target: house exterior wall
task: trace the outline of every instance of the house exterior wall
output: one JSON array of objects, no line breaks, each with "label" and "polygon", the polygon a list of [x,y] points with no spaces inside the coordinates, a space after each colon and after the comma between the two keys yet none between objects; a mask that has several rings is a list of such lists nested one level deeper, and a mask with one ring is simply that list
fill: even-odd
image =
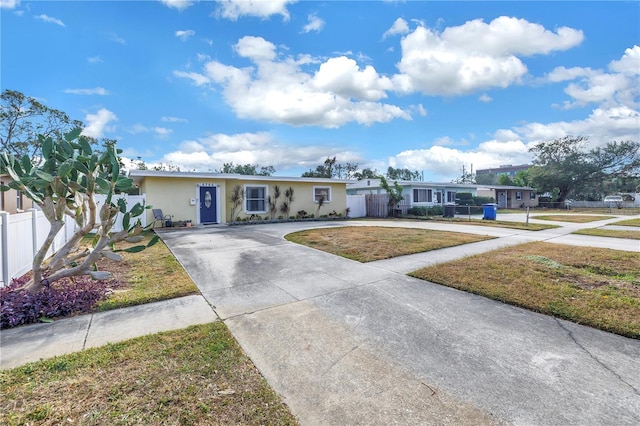
[{"label": "house exterior wall", "polygon": [[[20,200],[18,200],[19,192],[13,189],[9,189],[8,191],[0,192],[0,211],[5,211],[11,214],[20,213],[34,207],[32,200],[31,200],[23,194],[20,195]],[[0,185],[7,185],[14,180],[8,175],[2,175],[0,178]]]},{"label": "house exterior wall", "polygon": [[[218,222],[222,223],[226,222],[225,210],[222,203],[226,198],[226,184],[224,179],[181,178],[161,177],[146,177],[140,186],[141,193],[146,194],[147,204],[162,210],[163,214],[172,216],[172,221],[190,220],[195,224],[199,223],[199,186],[212,186],[217,188]],[[147,210],[147,223],[152,223],[154,219],[152,211]]]},{"label": "house exterior wall", "polygon": [[[246,187],[265,187],[266,191],[264,195],[265,199],[274,194],[274,186],[278,186],[280,190],[280,196],[276,202],[278,210],[274,217],[284,216],[280,209],[285,198],[285,192],[288,188],[292,188],[294,192],[293,202],[290,207],[289,216],[294,218],[298,211],[304,210],[309,215],[325,215],[334,212],[344,215],[346,208],[346,183],[314,182],[304,182],[293,180],[265,180],[259,179],[251,180],[248,176],[241,180],[226,180],[225,216],[231,221],[238,219],[250,218],[253,214],[263,217],[270,217],[268,203],[265,202],[264,209],[254,213],[247,209]],[[235,210],[235,218],[231,217],[232,205],[228,198],[237,184],[244,190],[243,204]],[[318,212],[318,204],[314,198],[314,194],[322,194],[325,187],[330,189],[330,200],[324,202]]]},{"label": "house exterior wall", "polygon": [[[292,218],[299,210],[304,210],[310,215],[325,215],[334,212],[344,215],[346,208],[346,182],[305,181],[257,177],[253,180],[249,175],[238,178],[217,177],[153,176],[146,176],[140,182],[140,192],[146,195],[147,205],[151,205],[154,209],[161,209],[164,216],[170,215],[173,221],[191,220],[194,225],[202,223],[200,216],[200,186],[210,186],[216,188],[217,215],[215,223],[228,223],[238,218],[242,219],[254,216],[269,217],[267,197],[273,194],[274,184],[279,186],[281,194],[277,201],[278,211],[274,217],[285,216],[280,211],[286,189],[290,187],[294,189],[294,197],[289,214]],[[254,200],[253,206],[265,206],[262,210],[254,212],[247,210],[247,201],[245,197],[247,188],[265,188],[259,192],[264,198],[264,202]],[[235,218],[231,217],[232,205],[228,198],[236,185],[240,186],[243,191],[243,203],[235,210]],[[318,204],[314,199],[314,193],[319,194],[324,193],[324,188],[330,188],[330,201],[325,201],[318,213]],[[154,221],[152,210],[146,212],[148,224]]]}]

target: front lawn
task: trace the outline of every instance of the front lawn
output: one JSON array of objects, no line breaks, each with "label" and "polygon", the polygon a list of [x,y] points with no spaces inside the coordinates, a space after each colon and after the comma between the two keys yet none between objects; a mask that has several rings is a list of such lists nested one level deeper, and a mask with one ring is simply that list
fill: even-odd
[{"label": "front lawn", "polygon": [[491,239],[494,237],[488,236],[410,228],[357,226],[313,229],[288,234],[285,238],[290,241],[361,262],[368,262],[422,252]]},{"label": "front lawn", "polygon": [[296,419],[251,363],[222,322],[217,322],[179,330],[147,336],[33,363],[9,370],[0,372],[0,424],[7,425],[117,424],[128,425],[176,425],[263,424],[296,425]]},{"label": "front lawn", "polygon": [[595,236],[615,238],[619,238],[636,240],[640,240],[640,231],[628,230],[618,230],[603,228],[591,228],[589,229],[584,229],[578,230],[573,232],[573,234],[577,234]]},{"label": "front lawn", "polygon": [[587,247],[580,247],[538,242],[502,249],[414,271],[409,275],[429,281],[485,296],[500,301],[634,338],[640,338],[640,253]]},{"label": "front lawn", "polygon": [[[99,267],[114,273],[116,279],[120,281],[121,285],[103,301],[98,303],[97,310],[102,311],[164,300],[199,293],[198,289],[186,272],[161,239],[154,245],[138,253],[121,253],[124,259],[123,263],[104,259],[100,262]],[[127,243],[123,241],[116,245],[116,249],[123,249],[136,244]],[[149,231],[144,233],[148,240],[153,236],[153,232]]]}]

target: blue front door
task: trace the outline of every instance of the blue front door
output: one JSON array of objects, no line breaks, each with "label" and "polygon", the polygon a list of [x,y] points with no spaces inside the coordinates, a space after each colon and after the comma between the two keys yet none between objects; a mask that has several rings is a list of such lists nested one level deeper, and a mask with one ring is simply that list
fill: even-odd
[{"label": "blue front door", "polygon": [[200,198],[199,196],[200,204],[200,223],[216,223],[217,221],[216,187],[210,186],[201,186],[200,189]]}]

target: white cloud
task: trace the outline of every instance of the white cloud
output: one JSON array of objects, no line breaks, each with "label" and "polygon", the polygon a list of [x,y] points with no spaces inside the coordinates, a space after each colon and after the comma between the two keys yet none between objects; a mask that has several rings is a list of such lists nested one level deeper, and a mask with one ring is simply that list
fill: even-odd
[{"label": "white cloud", "polygon": [[530,23],[525,20],[502,16],[487,24],[481,20],[469,21],[460,26],[446,28],[441,34],[420,25],[401,40],[402,60],[397,64],[400,74],[393,77],[397,90],[408,93],[418,91],[428,95],[460,95],[494,87],[506,87],[519,82],[527,72],[527,68],[518,56],[530,56],[536,54],[547,54],[556,50],[566,50],[579,44],[584,37],[581,31],[565,27],[558,28],[556,32],[552,32],[537,24]]},{"label": "white cloud", "polygon": [[173,73],[176,77],[187,78],[191,80],[198,86],[200,86],[210,82],[209,78],[201,74],[200,74],[193,72],[174,71]]},{"label": "white cloud", "polygon": [[178,30],[175,32],[175,36],[179,38],[183,42],[188,40],[191,36],[195,35],[195,31],[193,30]]},{"label": "white cloud", "polygon": [[524,138],[532,143],[554,139],[570,135],[588,136],[592,145],[603,145],[614,140],[638,140],[638,129],[640,129],[640,112],[625,106],[619,106],[608,108],[595,108],[585,120],[563,121],[548,123],[530,123],[513,129]]},{"label": "white cloud", "polygon": [[95,87],[97,88],[79,89],[66,89],[65,88],[64,93],[81,95],[99,95],[103,96],[105,95],[109,95],[109,92],[105,89],[101,87]]},{"label": "white cloud", "polygon": [[119,36],[119,35],[112,33],[113,34],[109,34],[109,40],[110,40],[117,43],[122,45],[126,45],[127,43],[127,42],[124,38]]},{"label": "white cloud", "polygon": [[616,60],[612,61],[609,65],[609,69],[615,72],[637,76],[640,72],[640,46],[636,45],[631,48],[626,49],[624,54],[620,60]]},{"label": "white cloud", "polygon": [[12,9],[17,7],[20,5],[20,1],[22,0],[0,0],[0,8]]},{"label": "white cloud", "polygon": [[62,27],[65,27],[65,24],[59,19],[52,17],[49,16],[45,14],[41,14],[34,17],[45,22],[53,23]]},{"label": "white cloud", "polygon": [[322,30],[325,24],[325,21],[320,18],[315,14],[312,14],[308,15],[308,23],[303,27],[303,31],[304,33],[308,33],[312,31],[319,32]]},{"label": "white cloud", "polygon": [[325,144],[317,146],[305,146],[290,144],[276,140],[271,134],[264,132],[259,133],[223,134],[216,134],[196,140],[184,141],[180,146],[179,150],[166,154],[160,162],[174,164],[185,170],[198,170],[202,171],[219,169],[226,163],[232,162],[236,164],[258,164],[264,166],[274,166],[279,174],[286,174],[286,170],[291,168],[304,169],[314,168],[323,162],[326,157],[336,155],[343,162],[358,162],[362,160],[358,154],[336,147],[332,147]]},{"label": "white cloud", "polygon": [[102,107],[96,114],[87,114],[85,117],[85,127],[82,134],[90,137],[99,138],[103,137],[105,131],[109,131],[113,130],[109,127],[109,123],[117,120],[116,114]]},{"label": "white cloud", "polygon": [[571,100],[565,101],[563,105],[565,109],[585,106],[589,104],[598,104],[607,109],[620,105],[632,108],[637,108],[640,94],[640,47],[636,46],[626,50],[620,60],[611,61],[608,67],[611,72],[598,69],[576,67],[570,68],[558,67],[546,76],[546,81],[553,83],[571,81],[565,88],[565,93],[570,96]]},{"label": "white cloud", "polygon": [[176,117],[170,116],[165,116],[161,117],[161,119],[162,122],[178,123],[183,123],[188,124],[189,121],[187,119],[183,118]]},{"label": "white cloud", "polygon": [[126,129],[127,133],[133,134],[152,133],[159,139],[167,139],[169,135],[173,133],[172,129],[161,127],[154,127],[150,128],[142,124],[138,123]]},{"label": "white cloud", "polygon": [[88,57],[87,60],[90,63],[94,64],[98,63],[102,63],[104,62],[102,58],[99,56],[95,56],[91,57]]},{"label": "white cloud", "polygon": [[482,94],[479,98],[480,101],[486,103],[492,102],[494,100],[489,95],[485,93],[486,94]]},{"label": "white cloud", "polygon": [[174,8],[179,10],[183,10],[191,6],[194,2],[189,0],[161,0],[163,4],[171,8]]},{"label": "white cloud", "polygon": [[250,67],[239,68],[214,61],[206,63],[202,74],[179,71],[174,71],[174,75],[191,79],[198,85],[214,83],[222,87],[225,100],[239,117],[282,123],[298,126],[313,125],[334,128],[352,122],[368,125],[378,122],[387,122],[396,118],[411,119],[410,112],[397,106],[376,102],[387,96],[385,91],[394,88],[391,79],[380,75],[370,66],[361,69],[354,60],[343,56],[329,59],[322,63],[313,75],[304,71],[317,61],[308,55],[301,55],[297,58],[281,55],[274,44],[260,37],[247,36],[240,39],[234,47],[239,56],[249,59],[254,65]]},{"label": "white cloud", "polygon": [[409,24],[402,18],[397,18],[395,22],[393,23],[392,27],[387,30],[383,35],[383,39],[389,36],[400,34],[406,34],[410,32]]},{"label": "white cloud", "polygon": [[445,137],[434,141],[434,145],[427,149],[413,150],[406,150],[389,159],[389,165],[393,167],[407,168],[426,172],[435,181],[449,181],[456,176],[460,176],[463,165],[467,167],[473,165],[474,170],[485,168],[497,167],[501,164],[522,164],[530,162],[531,156],[528,151],[528,146],[518,140],[513,140],[502,142],[495,140],[483,142],[474,150],[464,151],[450,146],[464,144],[464,141],[457,142]]},{"label": "white cloud", "polygon": [[291,18],[287,9],[287,5],[292,4],[297,2],[297,0],[271,0],[267,1],[259,0],[216,0],[218,4],[216,15],[223,18],[235,21],[239,18],[245,16],[251,16],[266,19],[274,15],[281,15],[286,22]]}]

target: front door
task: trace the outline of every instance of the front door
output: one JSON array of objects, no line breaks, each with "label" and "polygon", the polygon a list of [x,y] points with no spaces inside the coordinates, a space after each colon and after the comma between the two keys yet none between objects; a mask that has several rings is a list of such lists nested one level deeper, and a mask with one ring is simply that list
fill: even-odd
[{"label": "front door", "polygon": [[498,195],[498,207],[501,208],[507,208],[507,196],[506,192],[500,192]]},{"label": "front door", "polygon": [[199,191],[200,209],[200,222],[204,224],[209,223],[217,223],[217,217],[216,187],[212,186],[201,186]]}]

